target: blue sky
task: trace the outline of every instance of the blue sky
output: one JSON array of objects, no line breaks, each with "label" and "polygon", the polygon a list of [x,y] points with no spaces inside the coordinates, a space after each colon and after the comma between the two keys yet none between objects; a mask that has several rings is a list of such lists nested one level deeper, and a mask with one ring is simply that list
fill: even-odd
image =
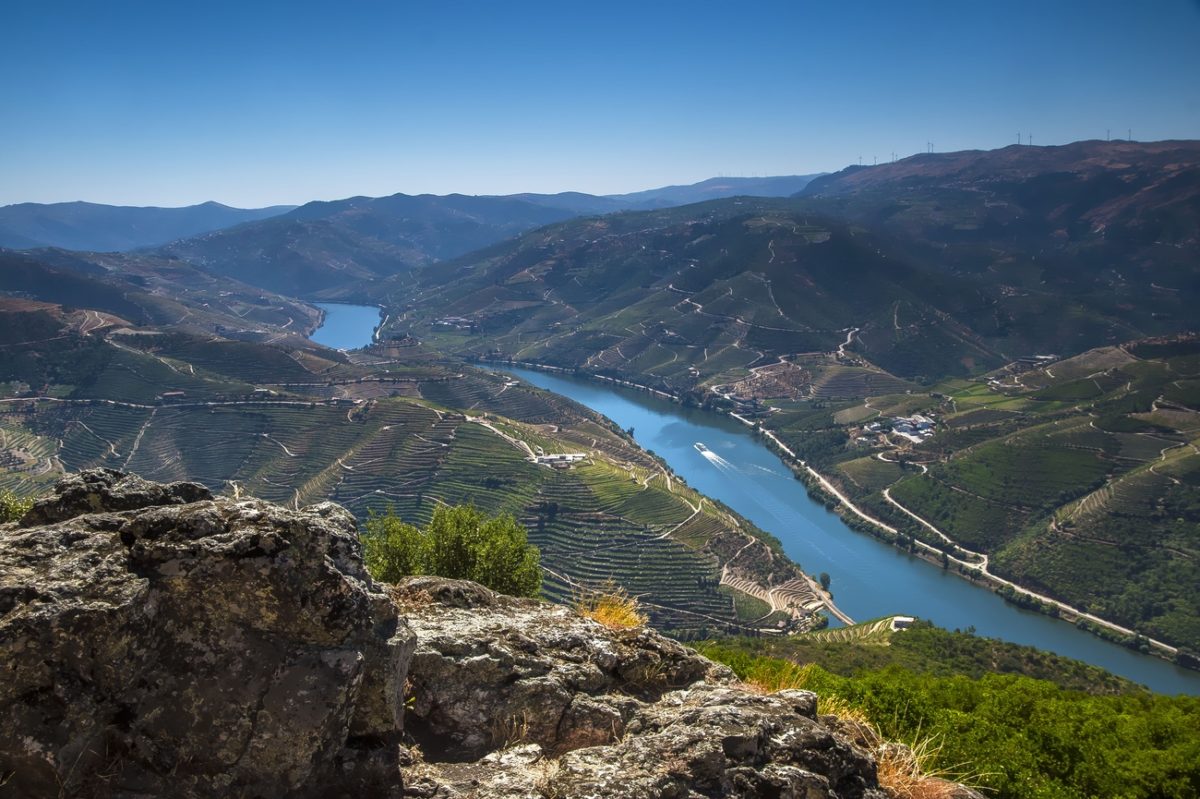
[{"label": "blue sky", "polygon": [[1032,132],[1035,145],[1132,134],[1141,140],[1200,137],[1200,3],[1184,0],[1145,2],[737,2],[373,2],[75,2],[4,0],[0,7],[0,204],[76,200],[135,205],[181,205],[212,199],[240,207],[391,193],[625,192],[719,175],[804,174],[924,151],[998,147]]}]

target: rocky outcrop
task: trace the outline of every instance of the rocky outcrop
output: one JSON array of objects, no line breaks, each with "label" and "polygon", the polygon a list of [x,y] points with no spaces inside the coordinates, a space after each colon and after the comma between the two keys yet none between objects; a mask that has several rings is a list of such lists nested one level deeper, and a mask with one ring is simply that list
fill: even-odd
[{"label": "rocky outcrop", "polygon": [[292,511],[262,501],[214,498],[199,484],[158,485],[104,469],[67,477],[17,525],[0,531],[0,730],[1,796],[335,796],[368,790],[374,795],[399,794],[397,763],[403,708],[401,691],[414,640],[389,597],[364,572],[354,519],[333,503]]},{"label": "rocky outcrop", "polygon": [[424,759],[408,768],[410,795],[441,797],[704,797],[880,797],[872,757],[816,718],[816,695],[802,690],[759,695],[738,684],[730,671],[647,629],[610,630],[563,607],[498,595],[471,583],[415,577],[397,587],[397,595],[418,641],[409,672],[410,695],[407,727]]},{"label": "rocky outcrop", "polygon": [[440,797],[825,797],[882,799],[871,753],[829,717],[817,717],[815,695],[799,690],[760,695],[737,683],[732,672],[647,629],[610,630],[561,606],[498,595],[473,583],[417,577],[385,590],[364,572],[354,520],[335,504],[290,510],[254,499],[215,498],[194,483],[160,485],[99,469],[65,479],[19,523],[0,526],[0,730],[0,796]]}]

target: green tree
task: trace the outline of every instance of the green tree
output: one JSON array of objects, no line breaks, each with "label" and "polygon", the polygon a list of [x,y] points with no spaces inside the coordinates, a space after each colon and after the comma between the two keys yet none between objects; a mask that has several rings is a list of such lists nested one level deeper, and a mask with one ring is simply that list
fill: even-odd
[{"label": "green tree", "polygon": [[422,574],[473,580],[499,592],[521,596],[539,596],[542,576],[539,549],[528,543],[526,531],[508,514],[488,518],[472,506],[438,507],[427,527],[422,530],[397,518],[391,510],[382,515],[374,515],[368,520],[363,537],[367,569],[378,579],[392,583],[404,576]]}]

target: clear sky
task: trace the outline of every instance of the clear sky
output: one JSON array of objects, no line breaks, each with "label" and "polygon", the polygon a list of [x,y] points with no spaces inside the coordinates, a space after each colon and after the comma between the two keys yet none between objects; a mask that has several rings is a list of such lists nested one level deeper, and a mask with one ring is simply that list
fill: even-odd
[{"label": "clear sky", "polygon": [[211,199],[241,207],[391,193],[625,192],[719,175],[803,174],[921,152],[930,141],[938,151],[1004,146],[1032,132],[1036,146],[1111,135],[1145,140],[1200,137],[1200,5],[1197,0],[988,2],[669,1],[612,2],[491,0],[487,2],[194,0],[79,0],[1,0],[0,16],[0,203],[82,200],[131,205],[182,205]]}]

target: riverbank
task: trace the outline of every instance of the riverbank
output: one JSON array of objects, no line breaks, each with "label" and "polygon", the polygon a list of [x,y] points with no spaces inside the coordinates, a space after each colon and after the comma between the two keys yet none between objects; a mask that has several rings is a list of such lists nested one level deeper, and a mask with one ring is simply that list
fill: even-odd
[{"label": "riverbank", "polygon": [[[986,555],[964,551],[938,530],[933,532],[949,545],[945,551],[913,537],[909,531],[895,527],[860,507],[834,485],[832,481],[802,460],[772,432],[735,413],[726,411],[717,414],[752,432],[766,451],[773,453],[808,490],[810,498],[840,516],[844,524],[887,545],[889,550],[917,557],[929,564],[941,566],[944,574],[957,576],[974,586],[985,588],[1014,608],[1038,611],[1043,617],[1076,623],[1075,628],[1098,639],[1135,653],[1153,654],[1156,659],[1172,663],[1177,649],[1163,642],[1152,640],[1116,623],[1084,612],[1066,603],[1024,588],[987,571]],[[687,407],[680,397],[663,390],[620,379],[526,361],[489,361],[492,366],[522,368],[570,377],[588,378],[586,382],[594,382],[643,392],[656,399]],[[1149,648],[1149,652],[1132,645],[1135,640]]]},{"label": "riverbank", "polygon": [[[794,581],[776,585],[754,584],[758,591],[746,589],[750,586],[739,585],[736,581],[726,581],[726,574],[723,568],[721,584],[764,602],[774,610],[782,610],[785,604],[779,597],[797,593]],[[855,623],[850,615],[837,606],[830,591],[823,587],[813,575],[800,568],[804,589],[820,602],[820,609],[824,609],[834,618],[847,625]],[[556,367],[511,361],[498,361],[479,359],[475,362],[502,367],[523,367],[554,374],[572,375],[572,371]],[[660,400],[677,401],[670,394],[623,381],[596,375],[592,377],[598,382],[608,382],[624,388],[634,388],[656,395]],[[649,455],[657,461],[664,474],[668,476],[668,485],[671,477],[684,483],[665,460],[651,450]],[[782,550],[782,546],[778,540],[760,530],[766,536],[765,543],[785,559],[791,560]],[[724,503],[710,496],[707,500],[731,512],[735,512]],[[761,535],[755,537],[763,540]]]}]

